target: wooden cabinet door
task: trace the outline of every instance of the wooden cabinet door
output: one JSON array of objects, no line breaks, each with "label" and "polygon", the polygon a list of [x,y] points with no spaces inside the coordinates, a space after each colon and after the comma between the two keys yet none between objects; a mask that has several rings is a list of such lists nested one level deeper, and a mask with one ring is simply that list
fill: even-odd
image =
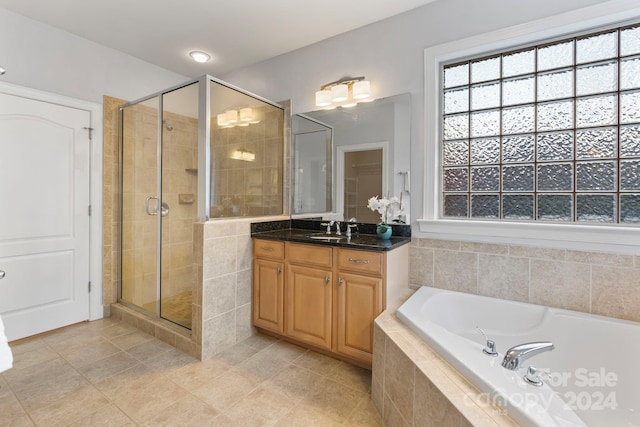
[{"label": "wooden cabinet door", "polygon": [[354,274],[339,272],[337,286],[337,346],[336,351],[345,355],[370,363],[372,359],[373,341],[373,321],[382,311],[382,297],[383,283],[382,279]]},{"label": "wooden cabinet door", "polygon": [[253,266],[253,323],[255,326],[279,333],[283,333],[284,329],[284,316],[283,307],[284,297],[283,293],[284,287],[284,263],[260,259],[255,259]]},{"label": "wooden cabinet door", "polygon": [[330,349],[332,334],[332,289],[333,283],[331,270],[311,268],[297,265],[288,265],[286,291],[286,336],[323,348]]}]

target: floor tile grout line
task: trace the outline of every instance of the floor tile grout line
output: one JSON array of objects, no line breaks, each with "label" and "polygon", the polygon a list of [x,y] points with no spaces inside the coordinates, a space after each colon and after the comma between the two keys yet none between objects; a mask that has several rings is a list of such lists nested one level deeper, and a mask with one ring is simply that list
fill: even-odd
[{"label": "floor tile grout line", "polygon": [[[132,357],[136,362],[134,366],[140,366],[157,373],[184,392],[183,397],[178,398],[169,405],[173,405],[188,396],[216,413],[216,417],[227,416],[233,408],[261,387],[267,394],[269,390],[269,382],[286,370],[294,367],[326,381],[327,388],[342,387],[354,393],[355,404],[339,418],[333,418],[337,425],[349,425],[349,420],[363,408],[367,406],[366,400],[371,394],[357,385],[362,383],[359,370],[365,368],[353,367],[354,377],[345,371],[346,375],[342,375],[339,370],[351,367],[346,362],[331,358],[336,361],[325,371],[318,371],[304,365],[303,358],[314,352],[283,340],[274,340],[263,345],[258,340],[252,345],[245,343],[255,353],[241,360],[230,362],[223,359],[217,359],[222,363],[226,363],[231,370],[236,368],[255,357],[272,353],[274,370],[266,378],[256,379],[256,384],[237,401],[222,410],[208,403],[191,390],[184,387],[172,380],[171,374],[194,363],[202,363],[202,361],[181,361],[174,365],[170,361],[168,367],[162,367],[161,360],[156,366],[152,362],[164,357],[170,352],[170,348],[148,357],[139,355],[135,357],[128,349],[150,342],[153,338],[141,342],[126,349],[115,343],[113,339],[135,332],[130,330],[114,336],[104,336],[105,330],[119,326],[123,323],[119,321],[104,327],[83,329],[84,325],[79,326],[81,333],[89,332],[87,338],[99,337],[113,345],[119,351],[91,361],[87,365],[99,362],[116,354],[122,353]],[[113,400],[98,387],[99,381],[94,383],[81,370],[84,365],[77,367],[70,362],[62,348],[58,346],[54,347],[56,334],[50,334],[51,338],[46,341],[42,340],[44,345],[62,360],[90,387],[90,391],[104,399],[104,404],[116,409],[134,424],[139,425],[136,420]],[[276,423],[281,422],[287,415],[304,406],[306,397],[295,400],[290,398],[291,406],[283,409],[274,419]],[[111,373],[104,379],[117,377],[133,367],[129,366]],[[36,423],[19,399],[18,401],[31,423]],[[94,414],[103,407],[91,411],[89,416]],[[247,374],[238,368],[237,373]],[[17,399],[14,390],[10,388],[12,394]],[[61,398],[45,406],[58,402]],[[320,353],[316,353],[321,356],[330,357]],[[69,336],[75,335],[72,331]],[[65,329],[65,332],[73,329]]]}]

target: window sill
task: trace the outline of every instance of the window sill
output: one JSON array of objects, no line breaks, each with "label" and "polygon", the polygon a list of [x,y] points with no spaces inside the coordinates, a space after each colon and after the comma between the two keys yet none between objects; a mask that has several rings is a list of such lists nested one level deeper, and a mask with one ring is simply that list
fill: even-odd
[{"label": "window sill", "polygon": [[435,220],[431,219],[418,219],[419,234],[415,232],[414,237],[506,244],[547,247],[580,250],[609,252],[640,255],[640,229],[636,226],[619,226],[563,224],[484,221],[444,219]]}]

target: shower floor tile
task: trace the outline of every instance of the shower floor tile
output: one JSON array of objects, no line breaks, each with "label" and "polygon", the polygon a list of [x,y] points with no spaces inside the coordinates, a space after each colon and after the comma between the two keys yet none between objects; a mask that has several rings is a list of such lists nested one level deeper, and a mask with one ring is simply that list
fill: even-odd
[{"label": "shower floor tile", "polygon": [[191,329],[192,325],[192,291],[184,291],[177,294],[163,298],[161,302],[161,311],[162,309],[161,317],[187,328]]},{"label": "shower floor tile", "polygon": [[371,376],[368,371],[264,335],[254,336],[230,348],[211,360],[201,362],[175,349],[171,349],[155,338],[110,318],[87,323],[82,323],[11,343],[14,356],[14,368],[0,375],[0,425],[41,426],[69,425],[80,426],[105,425],[202,426],[383,426],[382,422],[370,400]]}]

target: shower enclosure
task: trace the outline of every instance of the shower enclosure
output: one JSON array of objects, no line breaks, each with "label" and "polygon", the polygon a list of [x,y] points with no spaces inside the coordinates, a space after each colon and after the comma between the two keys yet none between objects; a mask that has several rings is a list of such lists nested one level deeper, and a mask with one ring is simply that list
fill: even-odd
[{"label": "shower enclosure", "polygon": [[284,110],[278,105],[208,76],[198,79],[127,104],[121,108],[121,246],[119,302],[191,330],[193,296],[202,285],[198,272],[198,260],[194,259],[195,244],[202,245],[202,238],[194,233],[194,224],[212,218],[275,215],[283,213],[283,168]]}]

